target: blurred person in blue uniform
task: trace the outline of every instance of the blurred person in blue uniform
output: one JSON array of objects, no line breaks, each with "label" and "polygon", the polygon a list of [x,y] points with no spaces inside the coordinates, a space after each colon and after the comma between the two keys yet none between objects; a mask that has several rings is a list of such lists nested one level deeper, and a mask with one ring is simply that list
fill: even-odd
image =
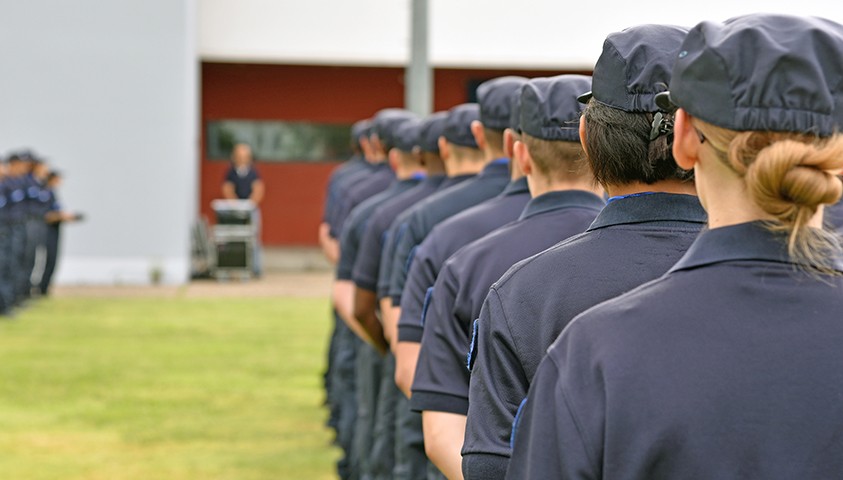
[{"label": "blurred person in blue uniform", "polygon": [[58,258],[60,243],[60,235],[62,224],[80,221],[84,218],[82,214],[63,210],[56,193],[62,182],[62,176],[60,172],[53,170],[48,173],[45,179],[45,193],[41,200],[48,206],[43,216],[46,225],[45,254],[44,268],[38,283],[38,291],[43,296],[48,296]]},{"label": "blurred person in blue uniform", "polygon": [[668,112],[676,107],[674,153],[679,166],[695,170],[697,190],[709,216],[708,226],[669,273],[626,294],[592,308],[574,319],[550,348],[535,375],[526,404],[515,424],[514,447],[507,479],[616,478],[650,480],[689,478],[732,479],[843,478],[843,411],[840,400],[843,393],[843,322],[843,256],[839,236],[822,228],[823,208],[839,201],[843,187],[838,175],[843,167],[843,84],[843,25],[822,18],[756,14],[718,22],[703,22],[692,29],[678,51],[668,94],[659,97],[659,105]]}]

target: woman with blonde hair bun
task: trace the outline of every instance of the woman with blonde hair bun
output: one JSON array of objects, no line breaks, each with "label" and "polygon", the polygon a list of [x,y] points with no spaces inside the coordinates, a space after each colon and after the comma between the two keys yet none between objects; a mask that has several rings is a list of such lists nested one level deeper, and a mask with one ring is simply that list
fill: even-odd
[{"label": "woman with blonde hair bun", "polygon": [[[514,427],[514,451],[506,478],[743,479],[843,478],[843,258],[837,235],[822,227],[823,207],[839,202],[843,189],[839,175],[843,165],[843,52],[843,25],[819,18],[756,14],[719,22],[703,22],[690,31],[679,52],[668,91],[656,98],[663,111],[675,113],[673,153],[680,167],[694,170],[698,195],[709,216],[709,224],[684,257],[663,277],[582,313],[562,332],[539,367],[526,403]],[[653,131],[670,130],[663,117],[657,115]]]}]

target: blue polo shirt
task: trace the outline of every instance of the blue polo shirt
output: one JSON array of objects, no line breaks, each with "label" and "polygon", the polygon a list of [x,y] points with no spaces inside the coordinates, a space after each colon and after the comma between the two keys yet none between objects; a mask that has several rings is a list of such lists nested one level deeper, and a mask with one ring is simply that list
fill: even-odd
[{"label": "blue polo shirt", "polygon": [[481,310],[470,352],[472,366],[465,442],[463,448],[463,470],[467,479],[503,478],[510,453],[511,428],[516,412],[526,395],[535,369],[551,343],[574,316],[602,301],[615,297],[663,274],[680,259],[704,226],[706,215],[696,196],[655,193],[610,200],[587,231],[515,265],[492,286]]},{"label": "blue polo shirt", "polygon": [[239,174],[236,168],[233,165],[228,171],[225,178],[225,182],[231,182],[234,186],[235,194],[238,199],[249,199],[252,193],[252,184],[261,178],[254,166],[249,166],[243,175]]},{"label": "blue polo shirt", "polygon": [[454,253],[464,246],[498,228],[518,218],[530,200],[530,195],[526,177],[509,183],[502,193],[495,197],[472,207],[438,224],[415,250],[400,301],[401,315],[398,325],[398,335],[399,341],[419,343],[422,336],[422,323],[420,319],[425,307],[426,300],[430,298],[429,293],[444,262]]},{"label": "blue polo shirt", "polygon": [[[623,296],[604,303],[578,316],[555,342],[537,372],[525,406],[516,426],[515,447],[507,478],[615,478],[649,480],[693,478],[718,479],[821,479],[843,478],[843,348],[843,278],[809,273],[788,259],[785,235],[772,233],[759,223],[752,222],[705,231],[668,274]],[[843,273],[843,258],[833,258],[833,268]]]},{"label": "blue polo shirt", "polygon": [[368,291],[375,292],[377,288],[378,275],[380,268],[382,254],[387,241],[388,231],[390,226],[398,215],[437,190],[446,178],[443,174],[424,178],[413,188],[391,199],[389,203],[378,208],[372,215],[366,226],[360,242],[360,248],[352,272],[352,279],[357,287]]},{"label": "blue polo shirt", "polygon": [[26,200],[27,196],[26,189],[26,185],[24,177],[8,177],[6,181],[8,206],[8,218],[11,223],[16,223],[25,221],[28,214]]},{"label": "blue polo shirt", "polygon": [[403,228],[402,236],[396,240],[395,249],[390,278],[389,295],[396,306],[400,304],[401,296],[415,249],[438,223],[468,208],[494,197],[502,192],[510,180],[509,164],[508,159],[497,159],[486,165],[480,174],[457,187],[428,198],[415,209]]},{"label": "blue polo shirt", "polygon": [[[403,236],[407,228],[409,219],[412,217],[416,210],[425,205],[425,201],[420,201],[410,208],[398,215],[390,226],[383,240],[384,244],[381,257],[381,263],[379,269],[377,289],[377,296],[378,300],[382,299],[388,296],[389,287],[393,270],[393,260],[395,256],[395,251],[396,245]],[[464,182],[475,177],[475,175],[459,175],[457,176],[447,177],[440,185],[435,194],[429,196],[433,196],[455,187]]]},{"label": "blue polo shirt", "polygon": [[589,192],[570,190],[549,192],[531,200],[519,219],[462,248],[446,261],[433,287],[422,321],[424,332],[412,391],[411,406],[416,411],[429,410],[466,415],[468,408],[469,373],[466,367],[466,353],[469,348],[473,322],[479,315],[482,303],[490,286],[516,262],[541,251],[573,235],[583,232],[593,221],[605,204],[602,198]]},{"label": "blue polo shirt", "polygon": [[356,154],[342,164],[338,166],[331,172],[326,189],[326,195],[324,203],[322,222],[329,223],[337,207],[336,204],[340,190],[348,180],[348,178],[358,173],[369,169],[370,164],[366,161],[362,155]]},{"label": "blue polo shirt", "polygon": [[361,176],[355,176],[353,182],[349,183],[347,188],[340,193],[337,204],[334,221],[330,226],[330,235],[335,238],[340,238],[345,222],[353,209],[365,200],[374,195],[384,190],[392,183],[395,178],[394,173],[388,164],[385,162],[373,166],[372,170]]},{"label": "blue polo shirt", "polygon": [[340,256],[337,266],[336,279],[341,280],[351,280],[354,264],[358,256],[360,241],[373,212],[385,204],[389,203],[391,199],[413,188],[421,181],[421,176],[407,179],[395,181],[383,191],[368,198],[353,209],[348,218],[342,232],[340,244]]}]

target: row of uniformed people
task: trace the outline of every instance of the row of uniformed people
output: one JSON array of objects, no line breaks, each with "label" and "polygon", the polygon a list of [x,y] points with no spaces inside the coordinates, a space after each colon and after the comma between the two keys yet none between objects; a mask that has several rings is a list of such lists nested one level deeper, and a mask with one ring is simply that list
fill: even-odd
[{"label": "row of uniformed people", "polygon": [[[11,153],[0,162],[0,315],[5,316],[11,314],[34,294],[47,294],[55,267],[58,241],[58,223],[65,220],[57,202],[54,190],[60,180],[59,174],[50,170],[45,162],[30,151],[25,150]],[[45,259],[36,266],[36,258],[40,247]]]},{"label": "row of uniformed people", "polygon": [[[719,24],[706,22],[692,30],[648,24],[609,35],[591,78],[570,75],[530,80],[507,77],[488,82],[478,89],[479,107],[459,106],[446,114],[439,152],[449,179],[483,173],[422,200],[422,183],[401,193],[386,193],[421,171],[411,152],[425,140],[406,140],[413,130],[428,134],[439,115],[418,123],[401,111],[384,111],[374,117],[372,136],[359,136],[374,158],[390,156],[398,176],[391,187],[369,201],[347,206],[347,222],[339,231],[339,265],[334,294],[338,331],[346,331],[353,352],[339,357],[339,342],[333,342],[331,370],[347,369],[347,380],[330,380],[329,399],[337,413],[338,439],[348,455],[340,473],[343,478],[437,478],[515,478],[655,478],[836,477],[843,473],[839,460],[839,363],[841,258],[836,237],[822,227],[823,205],[833,205],[825,217],[839,225],[841,150],[840,65],[831,59],[843,50],[843,27],[823,20],[754,15]],[[342,188],[338,178],[351,164],[333,178],[330,189],[351,191],[371,175],[362,174]],[[344,387],[356,387],[356,405],[338,408]],[[356,353],[355,370],[337,362]],[[750,61],[740,54],[748,44],[757,56]],[[500,170],[504,156],[512,158],[509,172]],[[357,197],[341,192],[335,201]],[[425,464],[425,451],[437,468]]]}]

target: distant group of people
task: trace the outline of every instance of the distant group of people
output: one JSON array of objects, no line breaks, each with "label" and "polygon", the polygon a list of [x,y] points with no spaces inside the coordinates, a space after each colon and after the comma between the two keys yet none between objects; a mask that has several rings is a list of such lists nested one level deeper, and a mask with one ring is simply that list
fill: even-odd
[{"label": "distant group of people", "polygon": [[61,174],[52,168],[41,158],[28,149],[9,153],[0,163],[0,253],[0,316],[8,316],[34,296],[48,296],[57,260],[61,223],[81,220],[81,215],[64,211],[57,200],[56,191],[62,180]]},{"label": "distant group of people", "polygon": [[639,25],[608,35],[592,76],[572,75],[530,79],[510,76],[488,80],[477,88],[477,101],[421,118],[403,109],[384,109],[351,128],[356,155],[331,174],[319,239],[325,254],[337,266],[332,296],[335,322],[325,380],[331,427],[344,454],[337,467],[342,479],[514,479],[843,478],[843,347],[843,253],[840,242],[843,146],[843,26],[824,19],[758,13],[694,26]]}]

